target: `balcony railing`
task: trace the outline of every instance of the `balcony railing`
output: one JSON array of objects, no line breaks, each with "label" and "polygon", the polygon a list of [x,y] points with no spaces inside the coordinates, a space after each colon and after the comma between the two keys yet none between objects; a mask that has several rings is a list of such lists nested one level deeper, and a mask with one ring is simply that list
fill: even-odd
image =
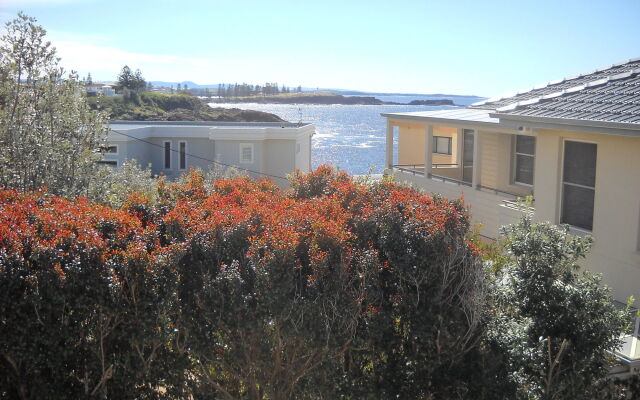
[{"label": "balcony railing", "polygon": [[[531,208],[520,201],[526,197],[521,194],[507,191],[483,185],[476,185],[476,189],[484,192],[493,193],[500,196],[511,198],[508,200],[503,200],[510,205],[518,206],[517,208]],[[417,176],[425,176],[424,164],[397,164],[392,166],[399,171]],[[473,188],[472,183],[465,181],[437,174],[432,173],[428,175],[429,179],[437,180],[446,183],[450,183]],[[450,163],[438,163],[432,165],[432,170],[435,169],[456,167],[460,167],[460,164]]]},{"label": "balcony railing", "polygon": [[498,194],[505,195],[511,197],[515,200],[520,199],[518,198],[522,198],[526,197],[522,195],[517,193],[506,191],[491,187],[481,185],[478,185],[475,187],[479,190],[489,192],[493,192],[494,194]]},{"label": "balcony railing", "polygon": [[470,187],[472,187],[472,184],[468,182],[448,177],[435,174],[429,174],[429,178],[442,181],[444,183],[453,183],[459,185]]}]

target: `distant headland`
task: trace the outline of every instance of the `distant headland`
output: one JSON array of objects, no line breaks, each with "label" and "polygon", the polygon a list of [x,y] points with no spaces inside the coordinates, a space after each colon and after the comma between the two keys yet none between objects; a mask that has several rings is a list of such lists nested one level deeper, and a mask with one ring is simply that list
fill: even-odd
[{"label": "distant headland", "polygon": [[255,96],[212,98],[210,103],[252,103],[275,104],[306,104],[329,105],[414,105],[437,106],[457,106],[452,99],[438,99],[414,100],[408,103],[391,102],[383,101],[373,96],[345,96],[340,94],[329,92],[304,92],[300,93],[289,93],[265,96],[261,95]]}]

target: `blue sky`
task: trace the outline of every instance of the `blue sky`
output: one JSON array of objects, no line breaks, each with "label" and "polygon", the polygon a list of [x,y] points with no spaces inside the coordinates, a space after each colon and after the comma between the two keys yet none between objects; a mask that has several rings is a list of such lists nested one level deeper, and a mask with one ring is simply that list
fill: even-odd
[{"label": "blue sky", "polygon": [[49,31],[49,37],[58,50],[64,66],[84,74],[91,72],[95,80],[113,80],[124,63],[140,69],[148,80],[182,81],[190,80],[200,84],[226,82],[263,83],[267,81],[294,86],[341,88],[365,91],[497,95],[518,90],[640,56],[640,0],[559,0],[450,1],[302,0],[238,1],[109,0],[0,0],[0,18],[4,23],[21,10],[37,19]]}]

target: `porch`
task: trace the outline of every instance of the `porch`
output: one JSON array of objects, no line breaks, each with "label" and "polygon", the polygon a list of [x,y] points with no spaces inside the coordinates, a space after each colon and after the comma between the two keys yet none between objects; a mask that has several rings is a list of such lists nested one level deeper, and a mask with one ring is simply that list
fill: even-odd
[{"label": "porch", "polygon": [[[534,192],[533,177],[535,137],[517,132],[507,132],[480,125],[460,124],[458,120],[450,123],[411,120],[400,118],[392,118],[393,114],[387,114],[387,142],[386,173],[392,173],[397,180],[406,182],[431,193],[436,193],[448,198],[462,198],[470,208],[473,222],[478,225],[481,236],[491,239],[498,238],[500,226],[516,223],[525,213],[534,213],[532,198]],[[525,135],[525,140],[516,138]],[[525,205],[525,198],[530,201]]]}]

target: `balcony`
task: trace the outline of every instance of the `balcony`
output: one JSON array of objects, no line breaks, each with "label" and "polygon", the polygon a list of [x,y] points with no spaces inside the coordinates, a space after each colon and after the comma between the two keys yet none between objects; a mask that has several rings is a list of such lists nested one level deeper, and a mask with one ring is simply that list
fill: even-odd
[{"label": "balcony", "polygon": [[430,193],[436,193],[448,198],[462,198],[469,207],[472,220],[479,228],[480,235],[490,239],[496,239],[499,235],[499,228],[504,225],[515,223],[525,214],[530,214],[535,211],[531,205],[525,205],[520,201],[533,193],[532,185],[515,184],[509,175],[514,157],[515,134],[485,131],[447,126],[408,124],[398,122],[397,130],[390,124],[387,133],[387,168],[385,172],[394,174],[396,180],[407,182]]}]

